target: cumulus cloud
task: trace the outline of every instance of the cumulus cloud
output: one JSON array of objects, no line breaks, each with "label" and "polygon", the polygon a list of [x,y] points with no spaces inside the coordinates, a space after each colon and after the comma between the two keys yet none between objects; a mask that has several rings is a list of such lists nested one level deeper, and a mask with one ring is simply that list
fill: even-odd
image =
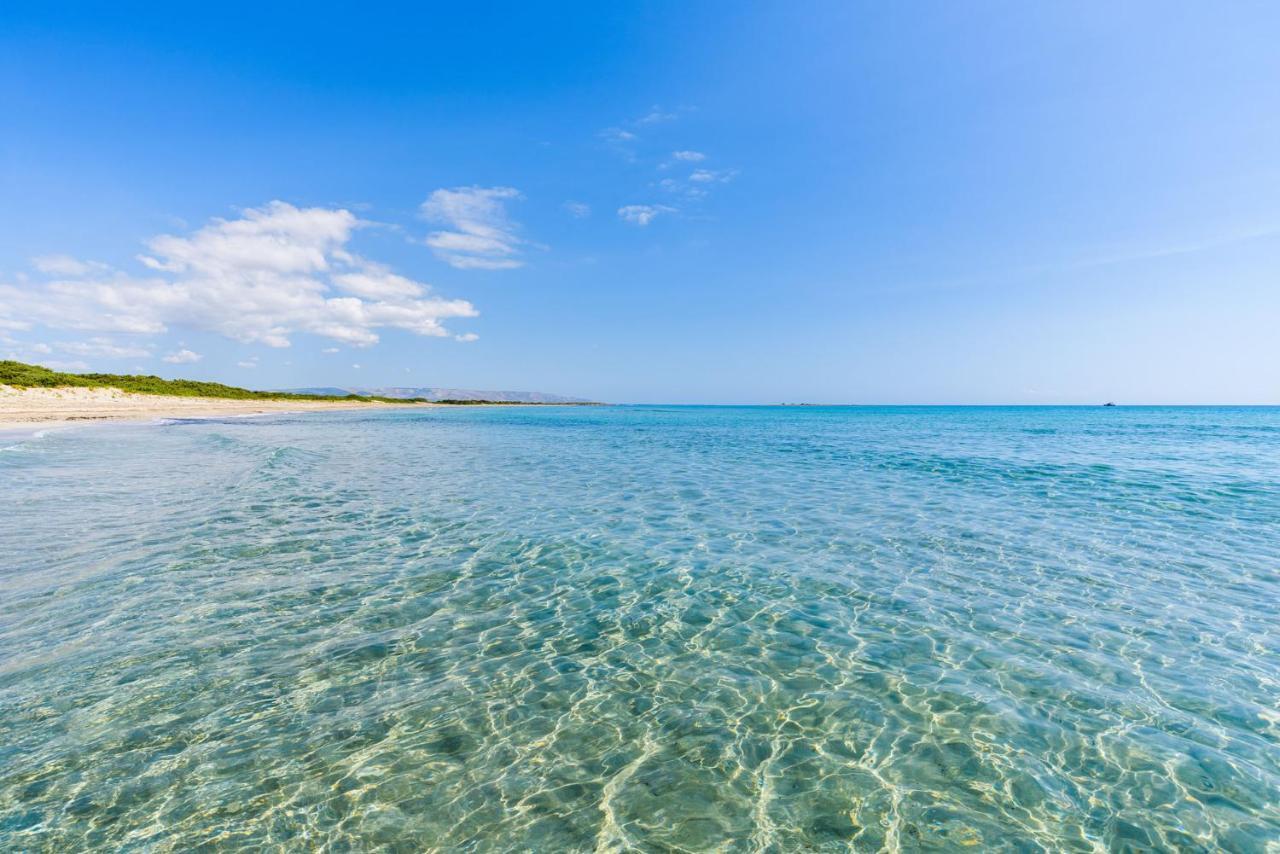
[{"label": "cumulus cloud", "polygon": [[378,329],[395,328],[426,336],[450,336],[441,321],[478,314],[469,301],[434,297],[426,285],[395,274],[386,267],[353,254],[346,247],[360,222],[349,210],[299,207],[276,201],[231,220],[217,219],[188,235],[161,235],[150,240],[139,260],[151,273],[139,276],[98,265],[79,267],[44,261],[45,281],[0,285],[0,328],[22,329],[37,323],[53,328],[145,335],[162,333],[174,325],[204,330],[241,342],[287,348],[294,333],[310,333],[355,346],[369,346],[379,341]]},{"label": "cumulus cloud", "polygon": [[188,364],[200,361],[203,357],[202,355],[193,351],[184,348],[166,355],[162,357],[162,361],[173,364]]},{"label": "cumulus cloud", "polygon": [[421,297],[425,289],[419,283],[394,273],[381,265],[366,262],[364,268],[354,272],[337,274],[332,277],[333,282],[345,292],[375,300],[390,300]]},{"label": "cumulus cloud", "polygon": [[676,209],[663,205],[648,205],[639,204],[624,206],[618,209],[618,216],[625,221],[640,226],[647,226],[653,219],[662,214],[673,213]]},{"label": "cumulus cloud", "polygon": [[672,153],[672,157],[676,160],[690,162],[700,162],[706,159],[706,155],[700,152],[691,150],[679,150]]},{"label": "cumulus cloud", "polygon": [[521,197],[518,191],[510,187],[473,187],[435,190],[421,207],[421,213],[427,220],[448,227],[428,234],[426,241],[438,257],[457,269],[509,269],[522,266],[524,262],[518,256],[523,241],[516,235],[516,227],[507,216],[505,202]]}]

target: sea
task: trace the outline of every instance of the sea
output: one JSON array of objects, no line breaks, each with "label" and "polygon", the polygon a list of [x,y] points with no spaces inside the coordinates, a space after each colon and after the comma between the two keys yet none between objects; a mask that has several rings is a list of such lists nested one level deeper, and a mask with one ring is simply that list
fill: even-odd
[{"label": "sea", "polygon": [[1280,408],[515,406],[415,408],[89,426],[0,439],[0,851],[1010,851],[1280,852]]}]

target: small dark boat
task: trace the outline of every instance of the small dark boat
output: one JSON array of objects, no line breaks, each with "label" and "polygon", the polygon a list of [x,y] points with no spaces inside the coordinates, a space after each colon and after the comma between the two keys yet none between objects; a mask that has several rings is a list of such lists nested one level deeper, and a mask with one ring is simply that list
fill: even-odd
[{"label": "small dark boat", "polygon": [[1107,402],[1102,405],[1105,407],[1114,407],[1117,405],[1113,402]]}]

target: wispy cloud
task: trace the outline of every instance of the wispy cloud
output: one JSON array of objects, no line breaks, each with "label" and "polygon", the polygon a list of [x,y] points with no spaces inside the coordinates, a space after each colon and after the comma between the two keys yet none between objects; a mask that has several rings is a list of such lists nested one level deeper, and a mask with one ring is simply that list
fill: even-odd
[{"label": "wispy cloud", "polygon": [[479,335],[475,333],[465,333],[454,336],[457,341],[467,343],[479,340]]},{"label": "wispy cloud", "polygon": [[519,191],[510,187],[483,188],[474,186],[435,190],[422,206],[421,213],[429,221],[448,226],[447,230],[432,232],[425,241],[441,259],[457,269],[510,269],[522,266],[524,261],[519,258],[519,250],[523,242],[516,233],[517,227],[507,216],[505,205],[507,201],[520,198]]},{"label": "wispy cloud", "polygon": [[634,163],[637,159],[635,145],[639,139],[636,133],[617,127],[610,127],[601,131],[598,136],[604,143],[616,156],[629,163]]},{"label": "wispy cloud", "polygon": [[86,341],[70,342],[62,342],[55,344],[58,350],[75,355],[89,357],[116,358],[147,358],[152,355],[151,351],[144,347],[127,344],[121,344],[104,337],[96,337]]},{"label": "wispy cloud", "polygon": [[309,333],[356,346],[369,346],[379,341],[378,328],[395,328],[426,336],[450,336],[442,320],[478,314],[470,302],[432,297],[427,286],[392,273],[387,267],[356,256],[345,248],[360,221],[345,209],[299,208],[277,201],[230,220],[217,219],[189,235],[160,235],[147,242],[147,252],[138,258],[151,273],[140,276],[98,265],[42,264],[45,270],[63,270],[37,282],[20,278],[18,284],[0,284],[0,326],[41,324],[51,328],[150,336],[176,325],[210,331],[241,342],[287,348],[294,333]]},{"label": "wispy cloud", "polygon": [[707,198],[713,185],[726,183],[736,176],[736,171],[726,171],[718,172],[710,170],[700,169],[690,174],[687,178],[667,177],[656,182],[656,187],[671,196],[682,201],[697,202]]},{"label": "wispy cloud", "polygon": [[723,170],[719,171],[706,169],[697,169],[688,176],[691,182],[706,184],[711,183],[727,183],[737,176],[737,170]]},{"label": "wispy cloud", "polygon": [[600,132],[600,137],[608,142],[617,143],[627,143],[632,142],[638,139],[637,134],[618,127],[609,127]]},{"label": "wispy cloud", "polygon": [[654,125],[673,121],[678,118],[678,113],[664,110],[656,105],[642,116],[634,121],[634,125],[641,126]]},{"label": "wispy cloud", "polygon": [[161,358],[163,362],[174,364],[188,364],[200,361],[204,356],[191,350],[185,348],[167,354]]},{"label": "wispy cloud", "polygon": [[678,150],[671,153],[672,158],[677,161],[694,162],[700,162],[706,159],[706,155],[701,152],[690,150]]},{"label": "wispy cloud", "polygon": [[31,259],[32,267],[39,272],[52,275],[61,275],[80,276],[95,272],[101,272],[109,269],[108,265],[99,262],[78,260],[68,255],[59,254],[39,256]]},{"label": "wispy cloud", "polygon": [[647,133],[655,126],[674,121],[679,118],[680,111],[671,111],[655,105],[649,111],[634,119],[603,129],[598,135],[614,152],[628,162],[633,163],[638,161],[637,150],[643,143],[641,132]]},{"label": "wispy cloud", "polygon": [[621,207],[617,212],[619,217],[627,222],[641,227],[646,226],[660,215],[674,213],[677,209],[664,205],[633,204]]},{"label": "wispy cloud", "polygon": [[575,218],[579,219],[589,217],[591,213],[591,207],[585,203],[571,200],[565,202],[562,206],[565,211]]}]

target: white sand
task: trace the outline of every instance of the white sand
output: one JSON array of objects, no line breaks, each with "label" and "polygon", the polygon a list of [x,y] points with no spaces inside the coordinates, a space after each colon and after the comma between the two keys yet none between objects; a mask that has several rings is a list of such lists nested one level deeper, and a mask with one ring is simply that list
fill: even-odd
[{"label": "white sand", "polygon": [[104,420],[148,420],[177,417],[210,417],[278,412],[298,412],[314,410],[340,410],[433,405],[429,404],[392,404],[328,401],[241,400],[134,394],[108,388],[43,388],[21,389],[0,385],[0,431],[61,426]]}]

